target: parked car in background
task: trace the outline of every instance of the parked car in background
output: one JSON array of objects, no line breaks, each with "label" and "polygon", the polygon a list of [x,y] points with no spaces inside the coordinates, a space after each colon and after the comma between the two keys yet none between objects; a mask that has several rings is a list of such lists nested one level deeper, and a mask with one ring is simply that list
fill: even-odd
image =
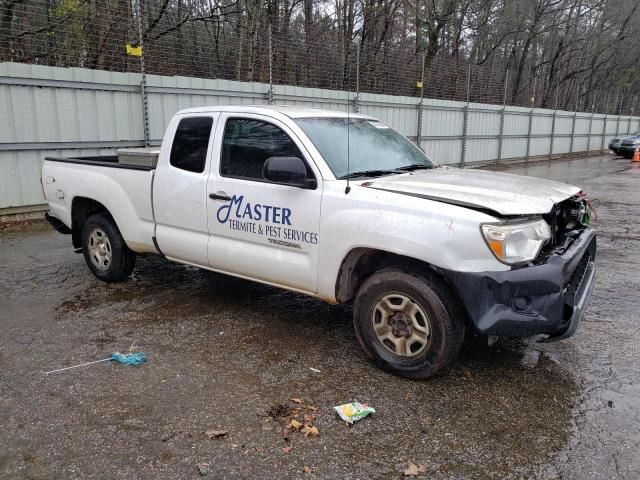
[{"label": "parked car in background", "polygon": [[632,158],[634,154],[636,148],[640,148],[640,133],[637,133],[632,136],[626,137],[622,139],[616,153],[626,158]]},{"label": "parked car in background", "polygon": [[609,144],[609,150],[610,150],[617,155],[625,156],[622,149],[623,143],[625,143],[625,151],[629,152],[628,151],[631,146],[631,154],[626,158],[631,158],[635,149],[635,144],[631,143],[630,145],[629,141],[637,141],[640,137],[640,132],[636,132],[636,133],[622,137],[618,137],[612,138]]},{"label": "parked car in background", "polygon": [[624,137],[616,137],[612,139],[611,140],[609,144],[607,147],[617,155],[619,155],[619,149],[621,145],[623,138]]}]

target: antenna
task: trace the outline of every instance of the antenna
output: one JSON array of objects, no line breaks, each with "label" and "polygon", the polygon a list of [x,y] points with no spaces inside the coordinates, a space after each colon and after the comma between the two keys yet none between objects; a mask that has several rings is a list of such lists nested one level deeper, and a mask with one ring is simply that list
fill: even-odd
[{"label": "antenna", "polygon": [[[347,135],[347,184],[345,190],[345,195],[350,193],[351,189],[350,184],[350,180],[349,176],[350,172],[350,110],[351,106],[350,93],[350,73],[347,67]],[[356,49],[356,76],[357,74],[356,85],[357,90],[356,97],[357,97],[359,93],[359,76],[360,46],[359,42]]]},{"label": "antenna", "polygon": [[[351,192],[349,173],[350,173],[350,102],[348,98],[347,122],[347,184],[345,190],[345,195]],[[349,93],[347,91],[347,96]]]}]

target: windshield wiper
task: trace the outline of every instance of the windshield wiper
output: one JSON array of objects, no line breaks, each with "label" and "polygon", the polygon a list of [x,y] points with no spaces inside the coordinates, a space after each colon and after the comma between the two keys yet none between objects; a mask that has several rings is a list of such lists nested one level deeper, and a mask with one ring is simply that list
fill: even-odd
[{"label": "windshield wiper", "polygon": [[344,179],[360,177],[377,177],[385,175],[402,173],[397,169],[387,170],[378,169],[374,170],[367,170],[352,172],[341,176],[339,179]]},{"label": "windshield wiper", "polygon": [[432,166],[424,164],[412,164],[410,165],[409,165],[397,168],[396,170],[403,171],[412,171],[422,169],[429,169],[433,168]]}]

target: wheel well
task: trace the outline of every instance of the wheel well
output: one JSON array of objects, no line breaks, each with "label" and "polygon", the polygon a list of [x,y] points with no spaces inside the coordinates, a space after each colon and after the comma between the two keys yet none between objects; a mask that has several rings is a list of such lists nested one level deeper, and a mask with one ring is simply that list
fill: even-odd
[{"label": "wheel well", "polygon": [[343,261],[339,270],[338,277],[336,284],[336,299],[339,303],[343,303],[352,300],[355,296],[359,288],[365,280],[375,272],[384,268],[393,267],[404,267],[409,270],[427,272],[434,274],[448,284],[447,279],[434,267],[428,263],[420,260],[386,251],[367,248],[357,248],[350,251]]},{"label": "wheel well", "polygon": [[451,284],[438,268],[426,262],[391,252],[367,248],[355,248],[344,259],[339,270],[335,293],[337,302],[344,303],[352,300],[365,280],[377,271],[390,267],[402,267],[409,271],[427,273],[440,279],[448,288],[464,312],[464,321],[466,325],[470,326],[470,319],[456,289]]},{"label": "wheel well", "polygon": [[105,213],[112,219],[111,215],[105,206],[98,202],[92,199],[84,197],[75,197],[72,202],[72,208],[71,212],[72,216],[72,243],[75,248],[81,248],[81,234],[83,226],[88,217],[97,213]]}]

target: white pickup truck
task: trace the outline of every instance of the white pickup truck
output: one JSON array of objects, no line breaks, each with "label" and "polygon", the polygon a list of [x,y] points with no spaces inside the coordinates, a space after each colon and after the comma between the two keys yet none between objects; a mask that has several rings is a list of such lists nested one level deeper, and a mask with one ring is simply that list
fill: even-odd
[{"label": "white pickup truck", "polygon": [[46,158],[42,173],[43,190],[50,207],[47,217],[56,230],[71,234],[74,248],[83,252],[87,264],[96,277],[106,282],[125,280],[132,272],[137,254],[156,254],[173,261],[257,281],[316,297],[330,303],[353,302],[354,330],[367,355],[382,367],[409,378],[429,378],[457,356],[466,334],[521,336],[544,334],[548,341],[572,336],[585,310],[595,276],[595,233],[589,226],[590,204],[579,188],[548,180],[480,170],[467,170],[436,165],[410,141],[385,124],[369,116],[294,107],[213,107],[180,110],[168,125],[155,167],[123,165],[116,157]]}]

